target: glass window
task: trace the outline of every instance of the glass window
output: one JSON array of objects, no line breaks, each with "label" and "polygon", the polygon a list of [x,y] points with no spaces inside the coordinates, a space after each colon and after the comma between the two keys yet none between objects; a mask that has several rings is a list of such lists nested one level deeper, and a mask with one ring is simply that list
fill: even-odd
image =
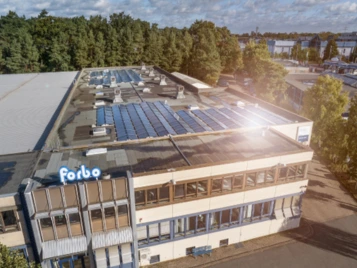
[{"label": "glass window", "polygon": [[82,231],[80,219],[79,213],[74,213],[76,214],[70,214],[68,215],[69,219],[70,225],[72,236],[78,236],[82,235]]},{"label": "glass window", "polygon": [[8,210],[10,211],[5,211],[1,213],[2,215],[2,216],[4,223],[5,227],[8,227],[13,225],[17,225],[17,220],[15,214],[16,213],[12,210]]},{"label": "glass window", "polygon": [[146,226],[137,227],[137,237],[139,244],[139,245],[146,244],[147,242],[147,226],[145,225]]},{"label": "glass window", "polygon": [[232,189],[232,176],[224,178],[223,177],[222,183],[222,187],[223,191],[231,191]]},{"label": "glass window", "polygon": [[217,212],[211,213],[211,229],[217,229],[219,227],[220,221],[220,213],[219,211]]},{"label": "glass window", "polygon": [[125,199],[127,197],[126,188],[126,180],[125,178],[122,178],[114,180],[115,181],[116,195],[116,200],[123,199]]},{"label": "glass window", "polygon": [[129,226],[129,224],[128,209],[127,205],[122,205],[118,207],[118,215],[119,223],[119,227],[124,227]]},{"label": "glass window", "polygon": [[266,183],[274,183],[275,170],[273,169],[269,170],[268,169],[266,176]]},{"label": "glass window", "polygon": [[53,229],[52,222],[51,218],[43,218],[45,219],[40,219],[40,225],[42,233],[42,238],[44,242],[47,241],[54,240],[54,234]]},{"label": "glass window", "polygon": [[93,232],[99,232],[103,231],[102,213],[103,212],[99,209],[96,210],[92,210],[91,213],[92,233]]},{"label": "glass window", "polygon": [[61,216],[56,216],[54,217],[55,221],[57,236],[58,239],[67,238],[68,238],[69,235],[68,234],[67,223],[65,215],[59,215]]},{"label": "glass window", "polygon": [[51,203],[52,210],[61,209],[63,208],[63,204],[61,191],[60,187],[57,187],[53,188],[48,188],[49,192]]},{"label": "glass window", "polygon": [[279,170],[279,180],[283,180],[286,179],[288,170],[288,168],[286,167],[282,168]]},{"label": "glass window", "polygon": [[246,177],[247,178],[246,185],[248,187],[255,187],[256,183],[256,173],[248,173]]},{"label": "glass window", "polygon": [[206,230],[206,219],[207,215],[205,214],[201,214],[197,216],[197,231],[200,232],[200,231],[203,232]]},{"label": "glass window", "polygon": [[292,205],[292,207],[299,207],[300,203],[300,197],[298,194],[297,196],[293,196]]},{"label": "glass window", "polygon": [[195,182],[191,182],[193,183],[187,183],[187,188],[186,197],[195,196],[196,196],[197,187],[197,183]]},{"label": "glass window", "polygon": [[282,209],[283,200],[285,199],[281,198],[276,200],[275,201],[275,210]]},{"label": "glass window", "polygon": [[228,239],[223,239],[225,240],[220,240],[219,245],[220,247],[227,246],[228,246]]},{"label": "glass window", "polygon": [[169,202],[169,187],[160,187],[159,190],[159,199],[160,201],[158,202]]},{"label": "glass window", "polygon": [[158,189],[156,188],[154,189],[148,189],[147,192],[147,203],[149,204],[153,204],[158,202],[158,197],[157,193]]},{"label": "glass window", "polygon": [[138,190],[140,191],[135,191],[135,201],[137,206],[142,205],[146,204],[145,203],[145,190]]},{"label": "glass window", "polygon": [[175,199],[185,198],[184,197],[185,189],[185,185],[183,184],[179,184],[181,185],[175,185]]},{"label": "glass window", "polygon": [[45,189],[41,189],[39,190],[33,191],[33,195],[35,200],[36,210],[36,212],[42,212],[49,211],[49,208],[47,199],[46,190]]},{"label": "glass window", "polygon": [[214,179],[212,183],[212,192],[221,192],[222,188],[222,179]]},{"label": "glass window", "polygon": [[244,209],[243,222],[249,222],[251,221],[252,213],[252,205],[247,205],[249,206],[245,206]]},{"label": "glass window", "polygon": [[260,218],[261,216],[262,203],[258,203],[260,204],[254,204],[253,218]]},{"label": "glass window", "polygon": [[175,222],[175,237],[185,236],[184,235],[184,218],[180,218],[182,219],[176,219]]},{"label": "glass window", "polygon": [[185,234],[193,234],[195,232],[196,226],[196,218],[198,217],[194,216],[191,216],[193,217],[188,217],[187,220],[187,233]]},{"label": "glass window", "polygon": [[114,207],[109,207],[104,209],[106,225],[106,230],[111,230],[116,228],[115,211]]},{"label": "glass window", "polygon": [[221,227],[222,225],[227,226],[229,225],[230,217],[230,211],[229,209],[227,210],[222,211],[221,220]]},{"label": "glass window", "polygon": [[304,178],[305,176],[305,170],[307,166],[306,164],[302,164],[304,165],[299,165],[297,168],[297,177],[300,178]]},{"label": "glass window", "polygon": [[160,241],[166,240],[170,239],[170,221],[165,221],[167,222],[161,222],[160,225]]},{"label": "glass window", "polygon": [[206,180],[202,181],[200,181],[197,183],[198,195],[200,196],[207,195],[207,189],[208,181]]},{"label": "glass window", "polygon": [[159,224],[155,223],[157,224],[150,224],[149,227],[149,242],[155,242],[159,241]]},{"label": "glass window", "polygon": [[97,181],[92,181],[94,182],[89,182],[85,185],[87,186],[88,202],[90,204],[95,204],[100,202],[99,196],[99,192],[98,183]]},{"label": "glass window", "polygon": [[263,210],[262,215],[268,215],[270,214],[270,210],[271,202],[267,202],[263,203]]},{"label": "glass window", "polygon": [[235,188],[242,188],[243,183],[243,179],[244,175],[237,175],[234,177],[234,181],[233,186]]},{"label": "glass window", "polygon": [[239,216],[240,208],[233,208],[232,211],[231,222],[234,223],[239,223]]},{"label": "glass window", "polygon": [[297,166],[290,166],[288,169],[288,177],[289,179],[293,179],[295,178]]},{"label": "glass window", "polygon": [[107,202],[112,201],[114,200],[113,193],[113,191],[112,180],[102,180],[101,183],[102,190],[102,194],[103,202]]},{"label": "glass window", "polygon": [[292,197],[286,197],[288,198],[284,198],[283,208],[290,208],[291,207]]},{"label": "glass window", "polygon": [[186,248],[186,255],[194,254],[193,253],[193,249],[194,251],[195,247],[188,247],[190,248]]},{"label": "glass window", "polygon": [[257,185],[260,184],[264,184],[265,180],[265,171],[259,171],[261,172],[257,172],[257,177],[256,181]]},{"label": "glass window", "polygon": [[67,186],[63,186],[64,194],[66,202],[66,206],[69,207],[77,207],[78,205],[77,193],[76,189],[76,185],[65,185]]}]

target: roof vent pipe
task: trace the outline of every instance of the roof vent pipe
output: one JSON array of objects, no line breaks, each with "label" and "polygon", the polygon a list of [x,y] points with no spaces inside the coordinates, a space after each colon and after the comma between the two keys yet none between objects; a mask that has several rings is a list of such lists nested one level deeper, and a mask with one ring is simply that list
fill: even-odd
[{"label": "roof vent pipe", "polygon": [[185,98],[184,91],[184,87],[182,85],[178,85],[176,89],[176,99],[183,99]]},{"label": "roof vent pipe", "polygon": [[167,85],[166,78],[166,76],[164,75],[160,75],[160,81],[159,85]]},{"label": "roof vent pipe", "polygon": [[113,102],[116,103],[122,103],[123,101],[122,97],[121,96],[121,92],[120,88],[116,88],[115,87],[114,92],[115,97]]},{"label": "roof vent pipe", "polygon": [[149,77],[154,77],[155,76],[154,71],[154,70],[155,69],[151,68],[149,73]]},{"label": "roof vent pipe", "polygon": [[141,70],[144,71],[146,70],[146,67],[144,62],[142,62],[141,66]]}]

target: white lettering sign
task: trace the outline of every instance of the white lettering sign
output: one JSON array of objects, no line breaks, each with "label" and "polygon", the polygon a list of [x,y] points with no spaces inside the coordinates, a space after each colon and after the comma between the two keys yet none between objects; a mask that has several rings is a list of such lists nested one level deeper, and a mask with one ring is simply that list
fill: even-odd
[{"label": "white lettering sign", "polygon": [[63,183],[66,181],[70,181],[86,179],[93,178],[99,178],[101,174],[101,170],[97,167],[95,167],[91,170],[86,167],[85,165],[81,165],[79,169],[76,172],[72,170],[65,166],[62,166],[59,170],[60,181]]}]

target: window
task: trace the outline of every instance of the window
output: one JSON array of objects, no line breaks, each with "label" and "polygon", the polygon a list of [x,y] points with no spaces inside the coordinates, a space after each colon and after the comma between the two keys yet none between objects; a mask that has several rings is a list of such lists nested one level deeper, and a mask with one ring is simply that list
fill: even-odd
[{"label": "window", "polygon": [[7,211],[4,211],[0,213],[0,232],[8,232],[20,230],[18,228],[18,222],[16,216],[15,211],[11,210]]},{"label": "window", "polygon": [[151,189],[147,190],[147,204],[153,204],[158,202],[158,193],[157,195],[158,190],[156,187],[155,189]]},{"label": "window", "polygon": [[185,194],[184,196],[185,192],[185,184],[181,184],[179,185],[175,185],[175,201],[176,199],[180,199],[184,198]]},{"label": "window", "polygon": [[227,246],[228,246],[228,239],[223,239],[225,240],[220,240],[219,245],[220,247]]},{"label": "window", "polygon": [[170,200],[169,191],[169,187],[162,187],[160,188],[159,189],[159,203],[169,202]]},{"label": "window", "polygon": [[159,236],[159,224],[157,223],[155,224],[150,224],[149,227],[149,242],[151,243],[160,241]]},{"label": "window", "polygon": [[261,203],[257,203],[259,204],[254,204],[253,209],[254,207],[253,212],[253,219],[260,219],[261,215],[261,212],[263,204]]},{"label": "window", "polygon": [[206,214],[202,214],[197,216],[197,232],[205,232],[206,230],[206,219],[207,215]]},{"label": "window", "polygon": [[299,178],[305,178],[306,170],[307,165],[305,164],[301,165],[298,165],[297,168],[297,172],[296,177]]},{"label": "window", "polygon": [[219,212],[215,212],[211,213],[211,229],[218,229],[220,226],[220,212],[218,211]]},{"label": "window", "polygon": [[165,221],[167,222],[163,222],[159,223],[160,239],[160,241],[167,240],[171,239],[170,238],[170,221]]},{"label": "window", "polygon": [[175,237],[180,237],[185,235],[185,223],[184,218],[180,218],[182,219],[176,219],[174,225],[175,223]]},{"label": "window", "polygon": [[101,209],[98,209],[90,211],[91,219],[92,228],[92,232],[99,232],[103,231],[102,210],[101,212]]},{"label": "window", "polygon": [[79,213],[75,213],[73,214],[69,214],[68,216],[70,225],[71,233],[72,237],[77,236],[79,236],[83,234],[82,231],[80,218]]},{"label": "window", "polygon": [[112,201],[114,200],[113,193],[113,191],[112,180],[102,180],[101,183],[102,191],[103,195],[102,193],[103,202],[107,202]]},{"label": "window", "polygon": [[222,179],[222,190],[225,191],[231,191],[232,189],[232,184],[233,176],[229,176],[231,177],[226,177]]},{"label": "window", "polygon": [[270,169],[272,170],[267,170],[266,173],[266,183],[274,183],[275,171],[275,169]]},{"label": "window", "polygon": [[147,227],[146,225],[144,226],[137,227],[137,237],[139,245],[147,244],[148,243],[147,238]]},{"label": "window", "polygon": [[150,264],[154,264],[155,263],[160,262],[160,255],[154,255],[156,256],[151,256],[150,260]]},{"label": "window", "polygon": [[280,169],[279,170],[279,175],[278,179],[281,181],[284,181],[286,179],[288,172],[288,167],[284,167]]},{"label": "window", "polygon": [[129,226],[128,210],[127,205],[122,205],[118,207],[118,215],[119,227],[124,227]]},{"label": "window", "polygon": [[234,178],[233,188],[236,188],[241,189],[243,185],[243,181],[244,175],[242,174],[240,175],[235,175]]},{"label": "window", "polygon": [[76,185],[65,185],[67,186],[63,186],[64,193],[66,202],[66,207],[77,207],[78,205],[77,193],[76,189]]},{"label": "window", "polygon": [[59,215],[61,216],[56,216],[54,217],[56,229],[57,235],[57,239],[68,238],[69,235],[68,234],[67,223],[65,215]]},{"label": "window", "polygon": [[246,187],[255,187],[256,185],[256,173],[249,173],[245,176],[247,176],[246,185]]},{"label": "window", "polygon": [[54,188],[50,188],[48,189],[50,197],[52,210],[64,209],[62,208],[64,207],[63,204],[61,190],[61,188],[60,187],[56,187]]},{"label": "window", "polygon": [[189,255],[193,254],[193,249],[194,251],[195,247],[188,247],[190,248],[186,248],[186,255]]},{"label": "window", "polygon": [[104,210],[106,226],[106,230],[109,230],[116,229],[115,208],[113,207],[108,207],[110,208],[105,208]]},{"label": "window", "polygon": [[150,204],[164,203],[170,201],[170,197],[169,193],[170,193],[168,185],[164,187],[156,187],[151,189],[141,190],[135,191],[136,205],[138,207]]},{"label": "window", "polygon": [[196,225],[196,216],[191,216],[193,217],[188,217],[187,220],[187,229],[186,234],[191,234],[195,233]]},{"label": "window", "polygon": [[184,184],[175,185],[175,199],[192,198],[194,198],[198,196],[202,196],[207,195],[208,191],[208,182],[207,180],[203,180],[201,181],[191,182]]},{"label": "window", "polygon": [[263,203],[262,216],[263,217],[270,217],[270,213],[271,213],[270,211],[272,202],[268,201],[270,202],[267,202]]},{"label": "window", "polygon": [[221,213],[221,226],[229,226],[230,218],[230,210],[223,210]]},{"label": "window", "polygon": [[96,181],[92,181],[94,182],[89,182],[86,184],[87,188],[87,193],[88,203],[91,204],[95,204],[100,202],[99,195],[100,197],[99,193],[98,182]]},{"label": "window", "polygon": [[243,222],[249,222],[251,221],[252,213],[252,205],[249,205],[244,207]]},{"label": "window", "polygon": [[140,191],[135,191],[135,201],[137,206],[145,205],[145,190],[138,190]]},{"label": "window", "polygon": [[53,229],[52,222],[51,218],[44,218],[39,220],[42,233],[42,238],[44,242],[47,241],[53,240],[55,239]]},{"label": "window", "polygon": [[39,190],[33,191],[33,194],[35,202],[36,208],[36,212],[42,212],[49,211],[48,200],[47,201],[46,189],[41,189]]},{"label": "window", "polygon": [[126,180],[125,178],[122,178],[114,180],[115,184],[116,191],[116,200],[123,199],[125,199],[127,196],[126,184]]},{"label": "window", "polygon": [[296,216],[300,215],[301,211],[300,210],[300,196],[293,196],[292,205],[292,211],[294,216]]},{"label": "window", "polygon": [[239,224],[239,218],[240,212],[240,208],[234,208],[232,209],[231,224]]}]

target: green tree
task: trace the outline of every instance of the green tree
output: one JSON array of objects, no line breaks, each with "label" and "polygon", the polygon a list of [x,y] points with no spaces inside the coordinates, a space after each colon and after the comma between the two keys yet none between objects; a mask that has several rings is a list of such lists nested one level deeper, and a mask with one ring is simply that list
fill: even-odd
[{"label": "green tree", "polygon": [[309,48],[308,51],[308,60],[314,62],[319,62],[320,58],[318,53],[316,49],[314,48]]},{"label": "green tree", "polygon": [[215,26],[212,22],[204,21],[196,21],[190,28],[190,32],[193,38],[193,44],[191,52],[190,65],[189,74],[196,78],[205,82],[212,85],[218,80],[221,71],[221,67],[220,56],[216,44],[215,30]]},{"label": "green tree", "polygon": [[182,57],[182,63],[180,68],[180,72],[181,72],[188,75],[190,67],[190,61],[191,53],[193,42],[192,36],[191,36],[186,28],[180,33],[180,34],[177,41],[178,41],[179,50],[180,50]]},{"label": "green tree", "polygon": [[348,145],[348,157],[349,155],[348,170],[350,175],[353,179],[357,180],[357,95],[351,99],[349,113],[349,115],[347,123],[346,131],[348,138],[347,137]]},{"label": "green tree", "polygon": [[172,29],[165,29],[165,37],[163,38],[166,42],[163,47],[163,51],[161,67],[170,72],[179,71],[180,67],[182,63],[182,56],[181,52],[178,48],[178,45],[176,39],[176,34],[174,30]]},{"label": "green tree", "polygon": [[9,49],[8,47],[8,51],[5,63],[5,67],[8,73],[18,73],[23,72],[22,63],[23,61],[21,53],[21,46],[18,40],[14,39],[11,43]]},{"label": "green tree", "polygon": [[349,61],[353,63],[357,62],[357,46],[355,47],[354,48],[352,52],[350,55]]},{"label": "green tree", "polygon": [[[0,243],[0,267],[13,268],[29,268],[29,265],[26,259],[21,254],[16,251],[13,251],[8,248],[4,245]],[[39,266],[31,262],[30,267],[31,268],[39,268]]]},{"label": "green tree", "polygon": [[327,45],[324,51],[324,53],[323,60],[327,60],[337,56],[339,54],[335,40],[330,40]]},{"label": "green tree", "polygon": [[109,25],[108,35],[107,40],[107,45],[106,49],[105,54],[106,63],[110,66],[120,66],[121,64],[121,49],[120,44],[118,40],[118,35],[116,31],[113,27]]},{"label": "green tree", "polygon": [[348,102],[348,97],[347,93],[342,93],[342,83],[341,81],[330,76],[319,76],[315,85],[305,91],[303,103],[303,114],[314,122],[312,137],[312,143],[318,146],[321,153],[327,157],[335,161],[338,159],[342,159],[339,148],[337,151],[336,146],[341,149],[344,142],[345,144],[345,139],[343,131],[343,123],[341,115],[345,110],[345,107]]}]

